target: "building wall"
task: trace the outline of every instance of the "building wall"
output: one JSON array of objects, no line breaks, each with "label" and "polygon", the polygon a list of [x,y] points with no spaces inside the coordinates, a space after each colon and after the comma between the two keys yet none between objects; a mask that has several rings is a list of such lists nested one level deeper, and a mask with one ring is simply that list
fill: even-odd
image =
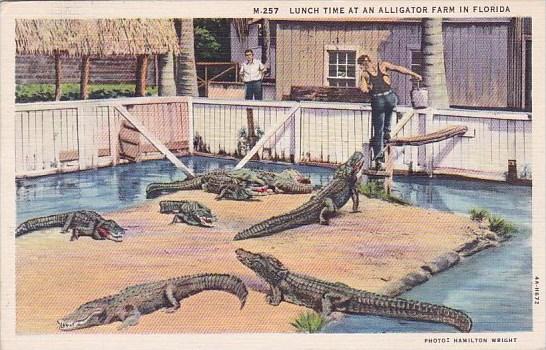
[{"label": "building wall", "polygon": [[[325,86],[325,46],[337,46],[342,47],[353,46],[357,48],[357,56],[365,53],[409,68],[411,63],[411,50],[419,50],[421,46],[421,22],[379,23],[339,22],[278,22],[277,33],[276,62],[277,99],[289,94],[292,85]],[[449,22],[444,24],[444,41],[446,72],[451,105],[502,108],[507,107],[507,53],[508,25],[507,21],[493,22],[478,23],[464,22]],[[411,77],[393,72],[392,77],[392,84],[402,105],[410,105]]]},{"label": "building wall", "polygon": [[[130,57],[119,56],[115,57],[96,59],[91,59],[90,78],[90,83],[104,83],[135,82],[136,61],[136,57]],[[54,58],[51,56],[42,56],[22,55],[16,57],[16,84],[43,83],[55,83],[55,77]],[[81,59],[65,57],[61,59],[62,78],[61,79],[62,83],[79,83],[80,79],[80,71]],[[155,84],[155,75],[154,60],[150,59],[148,63],[148,74],[147,78],[148,84]]]}]

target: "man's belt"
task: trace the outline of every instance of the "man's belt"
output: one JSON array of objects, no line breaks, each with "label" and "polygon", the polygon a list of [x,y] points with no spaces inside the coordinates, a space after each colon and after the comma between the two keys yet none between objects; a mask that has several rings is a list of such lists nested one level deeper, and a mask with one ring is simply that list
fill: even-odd
[{"label": "man's belt", "polygon": [[262,80],[258,79],[260,80],[256,80],[244,82],[246,84],[259,82]]},{"label": "man's belt", "polygon": [[372,97],[384,96],[389,94],[393,92],[392,90],[390,90],[380,93],[372,94]]}]

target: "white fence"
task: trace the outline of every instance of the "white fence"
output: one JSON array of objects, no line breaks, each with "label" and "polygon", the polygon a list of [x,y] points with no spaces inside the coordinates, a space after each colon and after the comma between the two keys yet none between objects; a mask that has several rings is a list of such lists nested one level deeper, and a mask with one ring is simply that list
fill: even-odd
[{"label": "white fence", "polygon": [[[121,118],[114,105],[122,104],[165,144],[171,149],[187,147],[191,152],[194,141],[198,135],[206,152],[221,155],[235,155],[238,151],[239,131],[247,129],[247,110],[251,108],[255,127],[266,133],[291,107],[300,106],[299,111],[267,142],[259,153],[260,158],[286,161],[336,164],[345,161],[354,151],[362,149],[364,143],[369,143],[372,131],[370,105],[338,103],[271,101],[242,101],[176,97],[164,98],[149,97],[91,101],[18,104],[16,108],[15,152],[17,176],[31,176],[117,164],[119,130]],[[469,131],[463,136],[429,145],[397,147],[396,169],[407,171],[427,171],[436,173],[455,174],[504,181],[509,159],[517,162],[519,175],[528,176],[531,168],[532,138],[532,121],[526,113],[465,110],[426,110],[418,111],[400,131],[400,136],[429,133],[449,125],[466,125]],[[151,152],[154,148],[143,144],[141,150]],[[411,108],[399,107],[398,112],[407,112]],[[396,123],[393,119],[393,130]]]}]

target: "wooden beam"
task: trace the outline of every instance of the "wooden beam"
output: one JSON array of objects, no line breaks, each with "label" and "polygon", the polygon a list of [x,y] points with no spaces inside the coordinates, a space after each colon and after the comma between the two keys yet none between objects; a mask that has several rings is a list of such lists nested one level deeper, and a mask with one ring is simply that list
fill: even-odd
[{"label": "wooden beam", "polygon": [[138,55],[137,57],[136,80],[135,78],[136,83],[135,90],[135,96],[145,96],[146,94],[147,67],[148,63],[148,55]]},{"label": "wooden beam", "polygon": [[243,168],[248,161],[254,156],[261,147],[263,147],[266,142],[283,126],[286,121],[290,118],[300,109],[300,105],[298,105],[291,108],[279,121],[279,122],[265,133],[256,144],[245,156],[235,167],[234,169],[239,169]]},{"label": "wooden beam", "polygon": [[89,55],[86,55],[82,56],[81,70],[80,85],[80,99],[84,100],[87,99],[89,94],[88,87],[90,71],[90,59]]},{"label": "wooden beam", "polygon": [[187,176],[194,177],[194,173],[188,168],[162,143],[158,139],[136,118],[122,105],[116,105],[115,107],[120,114],[126,119],[153,145],[162,153],[166,156],[167,159],[173,163],[176,167],[184,172]]},{"label": "wooden beam", "polygon": [[61,80],[62,76],[62,72],[60,58],[60,54],[59,52],[55,52],[55,57],[54,55],[55,61],[55,101],[59,101],[61,97],[62,93]]}]

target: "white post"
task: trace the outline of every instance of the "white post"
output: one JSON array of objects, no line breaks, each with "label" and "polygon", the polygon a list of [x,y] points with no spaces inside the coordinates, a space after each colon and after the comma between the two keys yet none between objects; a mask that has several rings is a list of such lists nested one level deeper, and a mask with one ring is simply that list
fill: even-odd
[{"label": "white post", "polygon": [[257,152],[273,135],[275,135],[279,128],[281,128],[287,120],[295,114],[300,108],[299,104],[290,109],[281,119],[278,123],[265,133],[256,144],[245,156],[235,167],[234,169],[241,169]]},{"label": "white post", "polygon": [[188,117],[188,134],[189,150],[190,154],[194,154],[194,146],[193,142],[194,138],[194,126],[193,105],[193,97],[189,96],[186,101],[187,105]]},{"label": "white post", "polygon": [[96,124],[95,120],[96,116],[95,111],[95,105],[83,104],[77,108],[79,146],[78,153],[79,170],[83,170],[95,167],[98,165],[98,148],[95,143],[96,135]]},{"label": "white post", "polygon": [[302,114],[301,108],[299,112],[299,113],[294,115],[294,124],[292,138],[293,138],[294,152],[294,163],[298,164],[299,163],[301,162],[301,142],[300,144],[301,138],[301,112]]},{"label": "white post", "polygon": [[168,160],[172,162],[175,166],[183,171],[187,175],[193,177],[194,173],[188,168],[173,154],[168,150],[166,146],[159,141],[149,130],[124,107],[120,105],[116,105],[116,108],[122,116],[128,120],[146,139],[162,153],[166,156]]}]

